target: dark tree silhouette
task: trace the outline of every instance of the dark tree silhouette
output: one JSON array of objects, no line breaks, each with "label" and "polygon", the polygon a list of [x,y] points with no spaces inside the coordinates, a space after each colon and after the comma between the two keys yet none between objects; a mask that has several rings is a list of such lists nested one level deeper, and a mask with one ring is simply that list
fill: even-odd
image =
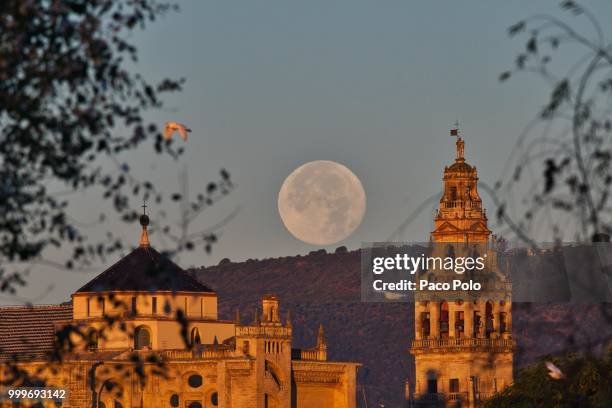
[{"label": "dark tree silhouette", "polygon": [[[520,138],[512,161],[514,168],[506,173],[510,176],[497,183],[493,192],[499,198],[498,215],[522,240],[572,239],[578,241],[605,241],[612,230],[612,207],[609,190],[612,183],[611,151],[612,109],[610,96],[612,92],[612,42],[606,39],[603,31],[594,14],[574,1],[563,1],[560,6],[576,18],[586,19],[588,27],[581,31],[563,20],[550,15],[537,15],[513,25],[509,30],[511,37],[526,35],[525,50],[516,57],[514,68],[501,74],[500,81],[506,81],[520,73],[530,73],[539,76],[551,86],[550,96],[539,113]],[[567,63],[566,52],[569,48],[582,57]],[[519,205],[520,210],[513,209],[513,197],[526,197]]]},{"label": "dark tree silhouette", "polygon": [[[612,347],[603,358],[598,358],[588,355],[568,354],[562,357],[548,358],[533,364],[521,370],[515,383],[486,402],[483,406],[496,408],[517,407],[609,407],[612,402],[612,378],[610,374],[612,367]],[[551,362],[561,370],[561,378],[556,379],[551,376],[545,362]]]},{"label": "dark tree silhouette", "polygon": [[[128,40],[135,30],[144,28],[167,13],[178,9],[176,5],[158,0],[6,0],[0,2],[0,293],[15,294],[18,287],[26,284],[23,265],[39,260],[49,248],[67,248],[71,253],[64,262],[54,263],[56,267],[80,268],[124,249],[126,245],[109,231],[102,242],[88,241],[80,226],[68,214],[70,193],[85,191],[113,204],[113,217],[126,222],[137,222],[142,200],[169,201],[179,203],[181,224],[176,234],[163,218],[151,226],[170,238],[169,254],[201,248],[208,252],[216,241],[215,226],[199,231],[188,228],[204,210],[228,194],[234,188],[229,173],[222,169],[217,181],[206,184],[190,198],[186,191],[163,193],[155,189],[153,181],[135,179],[129,165],[118,158],[147,142],[154,145],[156,153],[179,158],[183,149],[174,147],[172,141],[164,141],[157,124],[145,121],[144,112],[162,109],[164,94],[181,90],[184,79],[169,78],[153,83],[132,69],[138,61],[138,49]],[[117,316],[104,316],[105,323],[94,332],[70,324],[57,330],[55,350],[43,357],[57,366],[72,353],[89,351],[91,345],[115,327],[130,332]],[[1,361],[8,375],[3,385],[43,385],[50,366],[34,372],[23,369],[24,356]],[[143,382],[146,374],[163,375],[162,365],[155,353],[145,355],[134,353],[130,361]],[[92,391],[92,406],[97,407],[98,396],[115,388],[113,383],[99,381],[108,369],[94,364],[89,374]],[[188,323],[179,312],[176,318],[182,327]],[[116,303],[116,308],[128,307]]]},{"label": "dark tree silhouette", "polygon": [[[550,95],[537,115],[522,134],[510,159],[506,178],[487,190],[496,204],[498,219],[520,240],[532,246],[538,241],[562,241],[597,242],[608,241],[612,228],[612,203],[610,199],[610,187],[612,183],[612,41],[607,39],[596,15],[575,1],[561,1],[561,8],[571,19],[566,20],[550,15],[535,15],[508,28],[510,37],[525,37],[525,50],[516,56],[514,67],[500,75],[500,81],[505,82],[524,73],[535,75],[550,85]],[[609,324],[612,320],[607,303],[592,305],[559,305],[572,309],[577,317],[563,326],[571,333],[585,334],[580,326],[603,324],[594,336],[585,336],[594,348],[552,359],[566,375],[561,381],[550,378],[543,362],[534,364],[519,372],[514,384],[487,402],[486,407],[609,406],[612,400],[612,390],[609,378],[611,360],[609,352],[604,358],[596,356],[597,346],[610,340]],[[588,323],[579,313],[598,309],[601,320]],[[563,339],[569,351],[579,348],[572,335]],[[535,308],[533,304],[524,304],[519,307],[526,312]],[[571,50],[580,58],[567,60]]]},{"label": "dark tree silhouette", "polygon": [[[94,259],[123,249],[124,244],[110,232],[103,242],[88,242],[81,229],[67,214],[69,192],[87,191],[111,202],[118,218],[126,222],[136,222],[141,199],[160,201],[166,199],[182,202],[188,200],[179,193],[163,194],[155,190],[153,182],[135,179],[128,164],[118,160],[120,154],[134,149],[146,141],[153,142],[157,153],[179,157],[183,150],[174,148],[171,141],[164,141],[156,123],[146,123],[143,112],[162,108],[162,94],[180,90],[184,80],[166,78],[154,84],[127,67],[138,61],[138,49],[127,40],[135,29],[141,29],[177,7],[164,1],[150,0],[67,0],[33,1],[7,0],[0,3],[0,215],[0,292],[14,293],[17,287],[26,283],[21,269],[6,266],[39,259],[47,248],[68,247],[73,253],[63,264],[70,269],[89,264]],[[180,208],[189,213],[189,222],[201,211],[229,192],[232,186],[229,174],[223,169],[218,182],[209,183],[195,199]],[[183,241],[173,249],[192,249],[198,241],[204,241],[207,251],[215,241],[214,230]],[[169,232],[168,228],[160,228],[160,232]]]}]

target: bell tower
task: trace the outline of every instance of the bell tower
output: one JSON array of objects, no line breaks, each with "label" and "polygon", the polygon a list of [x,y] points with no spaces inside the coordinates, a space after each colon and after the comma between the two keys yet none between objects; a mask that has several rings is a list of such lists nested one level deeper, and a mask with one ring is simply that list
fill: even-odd
[{"label": "bell tower", "polygon": [[450,134],[456,137],[456,157],[454,163],[445,167],[443,179],[444,191],[440,201],[440,205],[435,217],[435,227],[431,234],[432,242],[455,242],[486,243],[491,233],[487,226],[487,218],[477,187],[478,177],[476,167],[472,166],[466,162],[464,155],[465,142],[459,135],[458,129],[453,129]]},{"label": "bell tower", "polygon": [[456,158],[451,165],[445,167],[443,176],[444,190],[435,218],[435,227],[431,234],[431,244],[440,247],[452,247],[461,252],[476,248],[480,249],[480,254],[487,257],[487,268],[474,280],[498,279],[497,291],[485,291],[483,295],[461,292],[451,300],[419,297],[415,298],[415,339],[410,350],[415,359],[415,373],[414,396],[409,398],[409,406],[455,406],[473,407],[511,384],[513,379],[513,355],[514,343],[511,333],[511,285],[496,267],[497,256],[494,246],[489,243],[491,232],[487,225],[487,218],[477,187],[478,178],[476,168],[466,162],[464,155],[465,142],[459,135],[459,131],[456,127],[451,132],[451,136],[456,136]]}]

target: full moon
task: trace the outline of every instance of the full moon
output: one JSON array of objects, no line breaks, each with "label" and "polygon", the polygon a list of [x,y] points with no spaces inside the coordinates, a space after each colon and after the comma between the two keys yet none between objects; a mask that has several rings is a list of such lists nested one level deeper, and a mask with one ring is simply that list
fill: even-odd
[{"label": "full moon", "polygon": [[315,245],[330,245],[341,241],[350,236],[361,223],[366,209],[366,194],[360,181],[354,173],[345,166],[335,162],[322,160],[307,163],[299,167],[288,176],[283,183],[278,196],[278,208],[280,216],[287,230],[296,238],[304,242]]}]

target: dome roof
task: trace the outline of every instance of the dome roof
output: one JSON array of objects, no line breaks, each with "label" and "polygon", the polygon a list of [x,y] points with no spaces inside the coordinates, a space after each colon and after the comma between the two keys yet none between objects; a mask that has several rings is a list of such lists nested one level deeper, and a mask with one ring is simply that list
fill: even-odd
[{"label": "dome roof", "polygon": [[448,170],[446,171],[455,172],[470,172],[476,169],[472,166],[466,163],[465,161],[458,160],[446,169]]},{"label": "dome roof", "polygon": [[125,291],[162,291],[209,292],[214,293],[214,291],[203,284],[168,258],[149,246],[140,246],[79,289],[75,293],[92,292]]}]

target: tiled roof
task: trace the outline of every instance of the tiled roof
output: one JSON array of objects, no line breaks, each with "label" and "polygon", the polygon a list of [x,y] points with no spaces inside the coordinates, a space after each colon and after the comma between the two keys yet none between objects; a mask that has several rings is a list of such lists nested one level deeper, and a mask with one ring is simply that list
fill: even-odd
[{"label": "tiled roof", "polygon": [[116,291],[169,291],[214,292],[165,256],[150,247],[141,246],[136,249],[103,272],[78,290],[76,293],[89,292]]},{"label": "tiled roof", "polygon": [[55,342],[55,324],[72,319],[72,304],[67,304],[56,305],[18,306],[4,307],[0,308],[0,358],[5,359],[17,354],[43,354],[53,350]]}]

